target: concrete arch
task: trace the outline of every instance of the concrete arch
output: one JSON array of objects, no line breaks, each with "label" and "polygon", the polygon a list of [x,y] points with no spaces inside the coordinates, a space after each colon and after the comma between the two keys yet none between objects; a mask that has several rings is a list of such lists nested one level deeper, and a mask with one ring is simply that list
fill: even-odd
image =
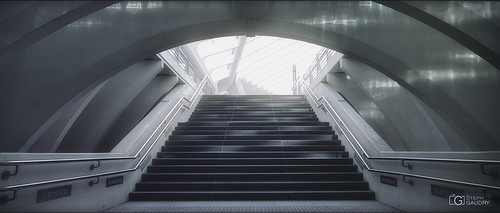
[{"label": "concrete arch", "polygon": [[[251,25],[235,16],[232,11],[231,2],[225,2],[215,5],[208,5],[207,13],[220,13],[212,15],[201,15],[192,17],[187,14],[179,17],[182,22],[165,25],[164,29],[147,36],[138,37],[139,34],[125,34],[121,41],[86,39],[75,33],[68,33],[63,35],[71,35],[71,39],[81,39],[82,43],[74,46],[93,44],[97,46],[110,42],[119,48],[106,48],[107,54],[93,58],[87,54],[94,50],[89,48],[87,53],[74,53],[65,64],[76,63],[76,67],[64,67],[32,59],[48,48],[55,47],[55,51],[69,51],[69,47],[54,45],[58,37],[42,36],[39,41],[27,46],[14,58],[10,58],[0,67],[4,70],[1,74],[0,82],[4,89],[11,87],[19,88],[27,97],[16,97],[5,90],[0,94],[5,101],[1,104],[4,112],[2,113],[0,139],[4,151],[17,151],[30,136],[52,115],[56,112],[70,106],[98,85],[117,73],[137,62],[166,49],[198,40],[233,35],[245,35],[249,34],[280,36],[309,42],[331,48],[355,58],[375,68],[400,84],[442,116],[455,131],[474,142],[469,145],[481,149],[499,149],[498,137],[492,136],[491,131],[495,126],[484,126],[488,121],[478,121],[477,117],[446,91],[442,89],[444,85],[438,85],[416,70],[417,65],[409,66],[407,58],[397,58],[394,45],[403,44],[405,41],[397,41],[392,44],[387,41],[388,49],[381,49],[377,41],[383,39],[384,33],[371,39],[363,37],[351,37],[350,34],[370,29],[351,29],[335,26],[331,28],[320,25],[292,21],[297,7],[288,7],[290,14],[277,4],[271,4],[266,15],[252,21]],[[37,62],[32,66],[43,65],[46,71],[51,69],[55,84],[46,85],[38,84],[12,85],[21,82],[21,75],[14,72],[21,71],[26,75],[42,75],[34,69],[20,64],[27,60]],[[312,9],[296,16],[314,18],[315,10],[321,10],[321,4],[305,3]],[[56,77],[56,73],[64,73],[65,69],[73,70],[73,76]],[[143,16],[147,17],[134,23],[146,23],[156,17]],[[80,62],[80,57],[86,57],[90,62]],[[31,95],[27,89],[41,92]],[[148,29],[156,26],[136,26]],[[425,52],[414,45],[415,51]],[[490,89],[499,88],[499,85],[491,85]],[[173,14],[188,13],[180,10]],[[19,104],[25,104],[24,108],[18,109]],[[61,22],[58,26],[64,27],[65,23]],[[495,102],[492,107],[498,106],[499,102]],[[23,90],[21,86],[31,87]],[[385,28],[390,26],[380,25]],[[0,55],[4,54],[3,49]]]},{"label": "concrete arch", "polygon": [[[18,27],[23,27],[25,33],[18,37],[11,39],[15,41],[2,48],[0,55],[0,65],[1,65],[27,48],[42,39],[46,36],[67,25],[72,22],[112,4],[119,1],[98,1],[94,2],[90,2],[80,5],[66,13],[49,20],[38,27],[34,29],[30,29],[31,25],[20,26],[13,17],[12,24],[18,25]],[[33,15],[33,10],[38,9],[42,5],[48,2],[39,2],[16,14],[16,16],[22,16]],[[4,21],[2,25],[6,25]],[[82,3],[80,2],[76,4]]]},{"label": "concrete arch", "polygon": [[[410,3],[398,1],[375,1],[381,4],[403,13],[415,19],[420,21],[444,34],[463,45],[477,54],[489,63],[493,65],[497,70],[500,70],[500,62],[498,59],[500,56],[498,47],[490,47],[486,46],[488,42],[479,38],[470,35],[467,33],[475,33],[473,27],[467,26],[463,27],[458,24],[454,26],[433,15],[426,12],[421,9],[426,3],[418,3],[412,2]],[[489,30],[490,35],[500,36],[500,28],[486,19],[472,12],[468,12],[467,15],[481,20],[480,24],[485,26],[485,28]],[[459,4],[455,2],[441,2],[437,3],[433,3],[442,6],[439,4],[449,4],[459,8],[463,11],[467,10]],[[416,5],[420,6],[419,9]]]}]

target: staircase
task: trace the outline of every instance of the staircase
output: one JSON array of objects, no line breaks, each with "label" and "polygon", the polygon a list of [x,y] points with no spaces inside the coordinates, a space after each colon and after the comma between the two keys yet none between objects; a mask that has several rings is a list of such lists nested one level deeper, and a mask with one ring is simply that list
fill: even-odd
[{"label": "staircase", "polygon": [[196,109],[188,121],[178,125],[161,151],[142,177],[142,181],[136,184],[136,191],[129,194],[129,200],[134,201],[185,200],[371,200],[375,197],[374,192],[369,191],[367,183],[344,149],[331,127],[326,123],[318,120],[304,96],[203,96]]}]

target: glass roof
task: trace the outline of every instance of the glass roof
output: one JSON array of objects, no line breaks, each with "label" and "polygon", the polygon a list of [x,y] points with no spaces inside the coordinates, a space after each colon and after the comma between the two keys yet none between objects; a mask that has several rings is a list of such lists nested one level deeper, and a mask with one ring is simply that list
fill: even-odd
[{"label": "glass roof", "polygon": [[229,76],[229,66],[236,61],[233,55],[237,48],[244,48],[236,70],[236,81],[241,80],[255,85],[275,94],[279,95],[292,94],[293,78],[293,67],[295,64],[297,76],[303,75],[307,70],[321,48],[321,46],[301,41],[290,39],[275,37],[263,36],[249,37],[243,47],[238,44],[238,37],[233,36],[204,40],[197,44],[197,51],[208,73],[212,73],[213,80],[217,81]]}]

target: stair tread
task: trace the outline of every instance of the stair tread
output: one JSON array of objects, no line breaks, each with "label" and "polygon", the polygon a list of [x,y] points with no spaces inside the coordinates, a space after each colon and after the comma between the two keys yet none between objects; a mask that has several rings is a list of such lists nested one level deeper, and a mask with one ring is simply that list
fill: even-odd
[{"label": "stair tread", "polygon": [[261,184],[270,183],[268,184],[276,183],[291,184],[289,183],[298,184],[316,183],[337,184],[362,183],[367,183],[367,182],[363,180],[355,181],[350,180],[348,181],[298,181],[292,180],[290,181],[188,181],[190,182],[182,181],[175,181],[163,182],[155,181],[141,182],[137,184],[141,184],[159,185],[164,184]]},{"label": "stair tread", "polygon": [[288,190],[284,191],[285,190],[281,191],[136,191],[131,193],[152,193],[156,194],[171,193],[185,194],[206,193],[224,193],[239,194],[260,193],[266,194],[267,193],[320,193],[333,193],[337,194],[354,193],[373,193],[372,191],[366,190],[340,191],[337,190],[333,191],[310,191],[292,190]]},{"label": "stair tread", "polygon": [[208,134],[198,135],[183,135],[179,134],[173,135],[172,136],[209,136],[218,136],[222,137],[235,136],[254,136],[258,137],[263,136],[308,136],[327,135],[332,135],[328,133],[311,134],[309,133],[305,133],[303,134],[288,134],[284,135],[280,134],[263,134],[259,135],[247,134],[238,134],[220,135],[212,135]]},{"label": "stair tread", "polygon": [[235,95],[203,95],[187,121],[179,123],[160,150],[138,183],[134,192],[128,193],[131,200],[302,200],[334,199],[338,200],[375,199],[375,193],[369,190],[368,182],[363,179],[363,175],[350,157],[329,123],[320,121],[304,95],[286,95],[282,96],[262,95],[239,96]]},{"label": "stair tread", "polygon": [[[312,123],[317,124],[322,124],[326,125],[328,124],[327,122],[315,121],[299,121],[291,122],[273,121],[216,121],[216,123],[236,124],[260,124],[258,125],[265,124],[285,125],[290,125],[299,126],[303,124],[308,124]],[[210,124],[214,122],[215,121],[191,121],[187,122],[181,122],[178,124],[199,124],[197,123]]]},{"label": "stair tread", "polygon": [[[157,153],[166,153],[164,154],[171,153],[199,153],[203,154],[204,153],[208,154],[211,153],[234,154],[248,153],[252,154],[256,154],[263,153],[261,154],[274,153],[284,154],[289,153],[298,153],[307,154],[302,151],[289,151],[285,150],[269,151],[232,151],[228,150],[230,151],[162,151]],[[308,151],[307,155],[308,154],[312,153],[313,154],[319,154],[326,153],[324,154],[333,153],[348,153],[345,151]]]},{"label": "stair tread", "polygon": [[[270,142],[296,142],[299,140],[282,139],[272,140],[274,139],[268,140],[232,140],[227,139],[229,140],[224,140],[222,141],[229,142],[267,142],[265,141]],[[334,142],[338,142],[341,140],[322,140],[304,139],[300,139],[300,141],[307,142],[325,142],[329,143]],[[166,142],[187,142],[191,141],[196,142],[206,142],[206,140],[190,140],[181,139],[177,139],[173,140],[170,140]]]},{"label": "stair tread", "polygon": [[345,166],[347,165],[335,164],[304,164],[302,165],[298,164],[294,165],[290,165],[286,164],[286,165],[281,164],[271,165],[273,164],[261,165],[213,165],[201,165],[196,164],[192,165],[151,165],[151,167],[274,167],[278,166],[289,167],[295,167],[314,166],[326,167],[339,166]]},{"label": "stair tread", "polygon": [[233,133],[243,133],[250,134],[248,133],[257,134],[268,133],[268,134],[272,133],[273,134],[311,134],[315,133],[315,134],[319,133],[324,134],[331,134],[335,131],[331,130],[304,130],[300,131],[294,130],[176,130],[173,132],[177,134],[182,133],[187,133],[191,134],[196,133],[209,133],[213,134],[218,133],[223,133],[233,135],[237,135]]},{"label": "stair tread", "polygon": [[300,131],[304,130],[311,131],[311,130],[316,131],[334,131],[328,128],[330,127],[322,126],[289,126],[285,127],[281,126],[247,126],[243,127],[225,126],[193,126],[187,127],[189,126],[182,126],[184,127],[179,127],[174,130],[176,131],[180,131],[178,130],[187,131],[195,130],[198,131],[214,131],[212,130],[220,131],[225,130],[223,131],[232,130],[238,130],[242,131],[251,130],[258,130],[279,131]]},{"label": "stair tread", "polygon": [[294,175],[307,174],[307,175],[314,174],[335,174],[339,175],[344,174],[363,174],[359,172],[244,172],[235,172],[219,173],[221,172],[201,173],[192,172],[190,173],[148,173],[144,175],[250,175],[248,174],[256,175],[254,174],[263,175],[284,174],[290,175]]},{"label": "stair tread", "polygon": [[[330,160],[347,159],[353,159],[351,158],[345,157],[347,158],[340,158],[320,157],[312,157],[307,158],[301,157],[286,157],[274,158],[270,157],[262,158],[242,157],[238,157],[240,158],[224,158],[224,160],[231,160],[252,159],[261,160],[266,159],[273,160],[271,159],[281,160],[285,160],[290,159],[288,160],[303,159],[326,159]],[[187,160],[185,159],[196,160],[204,160],[215,159],[213,158],[202,158],[198,157],[186,158],[185,158],[165,157],[167,158],[157,158],[160,159],[165,160],[178,159]]]},{"label": "stair tread", "polygon": [[[324,145],[200,145],[194,146],[199,148],[202,147],[246,147],[310,147],[308,146],[315,147],[339,147],[343,145],[337,145],[328,144]],[[170,145],[164,147],[173,147],[177,148],[190,147],[194,147],[191,145]]]}]

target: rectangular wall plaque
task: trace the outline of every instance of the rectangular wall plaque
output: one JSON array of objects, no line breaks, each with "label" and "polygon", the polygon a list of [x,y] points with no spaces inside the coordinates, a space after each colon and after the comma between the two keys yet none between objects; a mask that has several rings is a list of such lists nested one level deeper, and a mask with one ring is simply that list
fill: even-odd
[{"label": "rectangular wall plaque", "polygon": [[106,181],[106,187],[108,187],[121,184],[123,183],[123,176],[116,176],[118,177],[107,178]]},{"label": "rectangular wall plaque", "polygon": [[453,194],[458,195],[464,195],[465,191],[460,189],[453,188],[447,187],[431,184],[431,194],[434,196],[441,197],[447,199],[449,199],[449,196]]},{"label": "rectangular wall plaque", "polygon": [[380,182],[382,183],[396,187],[397,187],[397,178],[381,175],[380,176]]},{"label": "rectangular wall plaque", "polygon": [[37,191],[37,201],[36,203],[44,202],[52,200],[57,199],[64,197],[71,196],[72,185],[64,185],[66,186],[55,187],[46,189],[42,189]]}]

